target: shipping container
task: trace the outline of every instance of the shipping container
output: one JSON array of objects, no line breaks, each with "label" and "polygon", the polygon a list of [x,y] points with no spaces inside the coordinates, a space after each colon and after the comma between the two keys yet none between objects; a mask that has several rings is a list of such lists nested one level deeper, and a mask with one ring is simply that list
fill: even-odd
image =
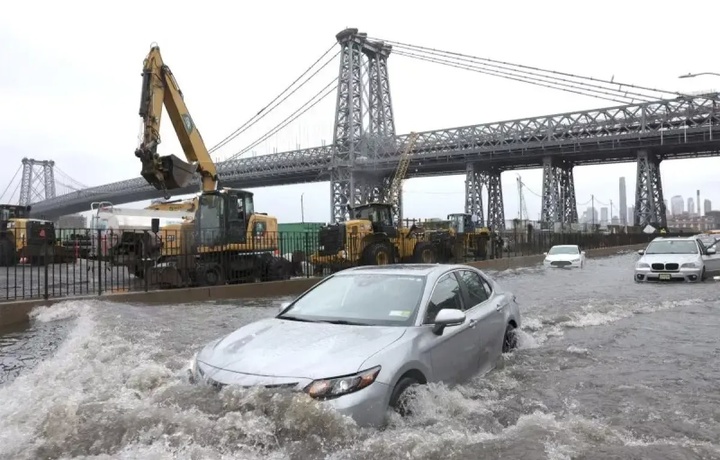
[{"label": "shipping container", "polygon": [[308,255],[317,251],[317,237],[319,229],[324,223],[307,222],[301,223],[278,223],[280,253],[284,256],[292,253],[295,251],[301,251]]}]

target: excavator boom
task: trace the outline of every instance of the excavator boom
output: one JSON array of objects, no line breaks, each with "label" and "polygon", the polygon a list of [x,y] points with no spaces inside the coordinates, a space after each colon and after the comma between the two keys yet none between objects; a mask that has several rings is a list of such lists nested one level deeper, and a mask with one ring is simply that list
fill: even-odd
[{"label": "excavator boom", "polygon": [[[141,176],[150,184],[168,196],[168,191],[189,186],[196,172],[200,173],[203,192],[211,192],[216,190],[218,181],[216,168],[200,134],[191,117],[183,99],[183,95],[170,69],[164,63],[158,46],[153,46],[144,62],[142,75],[143,79],[139,114],[143,120],[143,139],[135,154],[142,162]],[[161,156],[156,152],[160,141],[160,126],[163,104],[166,109],[184,152],[187,162],[174,155]]]}]

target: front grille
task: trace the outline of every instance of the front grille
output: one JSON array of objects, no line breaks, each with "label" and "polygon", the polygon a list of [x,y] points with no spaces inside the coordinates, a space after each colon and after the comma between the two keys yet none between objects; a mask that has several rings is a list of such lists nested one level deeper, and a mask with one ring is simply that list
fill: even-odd
[{"label": "front grille", "polygon": [[[275,384],[261,385],[238,385],[239,388],[249,389],[252,388],[262,388],[276,390],[293,390],[297,385],[297,381],[292,383]],[[213,387],[219,390],[229,385],[227,385],[208,378],[206,382]]]},{"label": "front grille", "polygon": [[340,223],[338,224],[331,224],[320,228],[318,235],[319,251],[319,255],[324,256],[331,256],[336,254],[345,248],[345,224]]},{"label": "front grille", "polygon": [[665,264],[661,263],[653,263],[651,266],[653,271],[676,271],[680,268],[678,263],[669,263]]},{"label": "front grille", "polygon": [[553,266],[559,266],[561,267],[571,265],[571,262],[567,261],[552,261],[551,264]]}]

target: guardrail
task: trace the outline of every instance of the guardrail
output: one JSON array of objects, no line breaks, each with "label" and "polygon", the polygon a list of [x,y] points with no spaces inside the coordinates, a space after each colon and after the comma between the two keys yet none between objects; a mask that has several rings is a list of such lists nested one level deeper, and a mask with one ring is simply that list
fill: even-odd
[{"label": "guardrail", "polygon": [[[202,237],[205,246],[199,246],[193,233],[163,229],[156,235],[144,229],[115,231],[64,230],[65,237],[56,238],[52,235],[31,239],[18,238],[14,241],[0,241],[0,301],[98,295],[109,293],[155,290],[218,284],[266,281],[302,277],[324,276],[334,271],[363,263],[366,254],[360,251],[364,244],[350,232],[264,232],[260,226],[249,232],[239,231],[233,235],[235,243],[223,246],[215,244],[213,232],[205,232]],[[500,234],[454,237],[441,230],[427,231],[395,238],[396,252],[407,257],[401,261],[419,261],[417,247],[430,248],[436,262],[453,263],[542,254],[556,244],[577,244],[584,250],[646,243],[658,235],[636,234],[608,234],[525,232],[507,232]]]}]

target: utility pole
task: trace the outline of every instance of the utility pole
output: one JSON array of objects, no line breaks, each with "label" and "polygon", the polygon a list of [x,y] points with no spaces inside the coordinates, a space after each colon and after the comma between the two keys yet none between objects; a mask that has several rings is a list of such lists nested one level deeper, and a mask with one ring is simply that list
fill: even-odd
[{"label": "utility pole", "polygon": [[595,222],[595,208],[594,199],[594,195],[595,194],[591,195],[592,205],[591,204],[592,214],[592,226],[594,232]]},{"label": "utility pole", "polygon": [[611,199],[609,200],[610,208],[610,213],[609,218],[610,222],[608,223],[612,224],[613,216],[613,203]]},{"label": "utility pole", "polygon": [[301,221],[304,225],[305,220],[304,222],[304,193],[301,193],[300,203],[301,205]]}]

